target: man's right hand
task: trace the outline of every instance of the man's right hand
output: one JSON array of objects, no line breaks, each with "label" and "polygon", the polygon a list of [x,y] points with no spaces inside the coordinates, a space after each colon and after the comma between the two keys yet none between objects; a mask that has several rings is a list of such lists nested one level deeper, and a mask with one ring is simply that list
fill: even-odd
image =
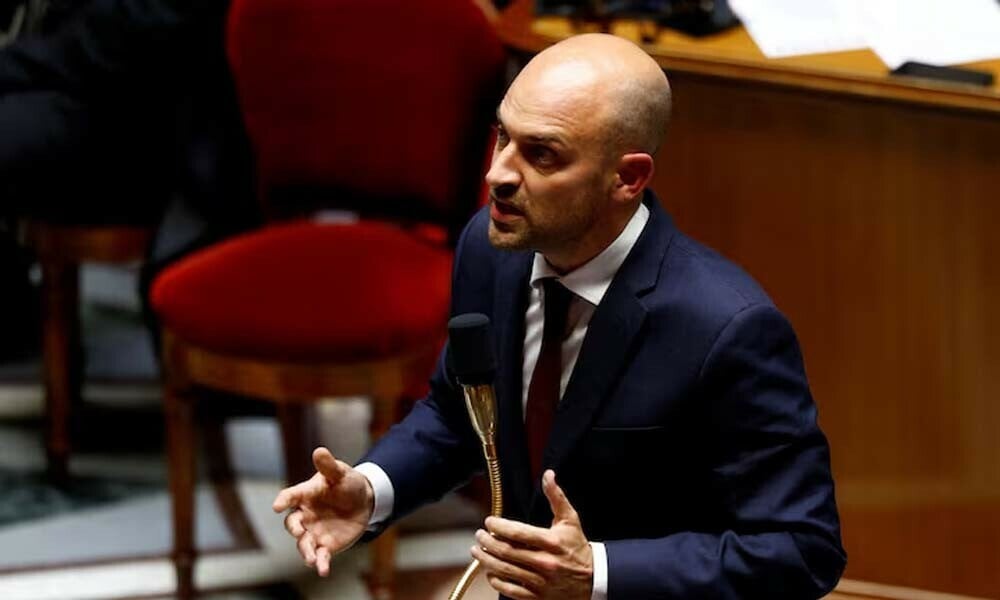
[{"label": "man's right hand", "polygon": [[361,537],[368,527],[374,506],[374,493],[367,478],[345,463],[336,460],[327,448],[320,447],[313,452],[313,462],[318,472],[310,479],[282,490],[275,499],[273,506],[275,513],[291,509],[285,520],[285,527],[292,536],[296,538],[298,550],[308,566],[315,567],[320,576],[328,576],[331,557],[351,547]]}]

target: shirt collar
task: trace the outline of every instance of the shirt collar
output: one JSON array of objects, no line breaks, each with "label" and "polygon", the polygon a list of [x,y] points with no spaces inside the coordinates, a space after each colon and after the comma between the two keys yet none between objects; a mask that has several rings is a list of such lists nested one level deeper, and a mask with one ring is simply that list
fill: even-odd
[{"label": "shirt collar", "polygon": [[650,216],[650,210],[641,202],[637,209],[619,236],[603,251],[588,262],[569,273],[561,276],[550,266],[541,253],[535,252],[530,282],[531,286],[538,288],[543,279],[553,277],[559,280],[561,284],[573,293],[595,306],[599,304],[610,285],[614,277],[638,239]]}]

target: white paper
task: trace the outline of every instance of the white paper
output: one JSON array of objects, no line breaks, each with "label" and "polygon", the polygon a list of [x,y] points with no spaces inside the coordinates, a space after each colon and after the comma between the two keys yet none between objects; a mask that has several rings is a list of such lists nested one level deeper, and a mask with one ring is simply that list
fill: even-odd
[{"label": "white paper", "polygon": [[803,54],[841,51],[869,47],[892,69],[909,60],[941,65],[948,65],[1000,58],[1000,4],[995,0],[730,0],[730,4],[764,54],[772,58]]},{"label": "white paper", "polygon": [[950,65],[996,58],[1000,58],[1000,4],[995,0],[871,0],[860,5],[860,15],[863,20],[869,47],[892,69],[909,60],[939,65]]},{"label": "white paper", "polygon": [[856,16],[855,1],[833,0],[730,0],[731,7],[740,18],[765,56],[773,58],[804,54],[836,52],[867,47],[865,32]]}]

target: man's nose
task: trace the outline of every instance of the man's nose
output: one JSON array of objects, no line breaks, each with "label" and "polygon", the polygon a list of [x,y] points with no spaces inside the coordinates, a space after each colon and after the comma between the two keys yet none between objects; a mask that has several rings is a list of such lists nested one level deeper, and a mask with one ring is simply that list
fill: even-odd
[{"label": "man's nose", "polygon": [[502,149],[495,150],[490,168],[486,175],[485,180],[494,196],[503,199],[513,196],[520,184],[521,180],[520,174],[514,163],[515,152],[511,143]]}]

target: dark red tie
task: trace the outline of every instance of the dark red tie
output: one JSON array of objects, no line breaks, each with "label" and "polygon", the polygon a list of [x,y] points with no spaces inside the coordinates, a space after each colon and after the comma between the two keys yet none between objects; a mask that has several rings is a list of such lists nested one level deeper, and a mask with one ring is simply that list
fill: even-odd
[{"label": "dark red tie", "polygon": [[542,344],[529,387],[525,415],[525,424],[533,481],[538,482],[541,474],[542,460],[552,426],[560,395],[560,386],[562,371],[561,348],[565,333],[568,309],[572,294],[554,278],[544,279],[544,324]]}]

